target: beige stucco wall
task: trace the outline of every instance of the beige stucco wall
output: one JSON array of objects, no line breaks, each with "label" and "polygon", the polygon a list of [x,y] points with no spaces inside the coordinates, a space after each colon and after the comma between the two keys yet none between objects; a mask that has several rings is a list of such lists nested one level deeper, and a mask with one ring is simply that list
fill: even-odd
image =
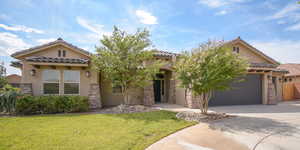
[{"label": "beige stucco wall", "polygon": [[[23,62],[23,66],[24,68],[22,72],[22,76],[21,83],[32,83],[33,93],[33,95],[41,95],[43,94],[42,87],[42,74],[43,70],[48,69],[54,69],[49,66],[40,66],[40,68],[34,68],[34,67],[26,62]],[[80,95],[84,96],[88,96],[89,92],[90,84],[94,83],[98,83],[98,73],[87,68],[85,69],[80,68],[82,67],[71,67],[71,69],[69,69],[65,67],[59,66],[60,67],[56,67],[55,70],[59,70],[62,72],[65,70],[79,70],[80,72],[80,87],[79,92],[80,90]],[[36,71],[35,77],[30,74],[30,71],[33,69],[37,70]],[[60,93],[63,93],[63,85],[61,81],[60,89]],[[90,77],[87,77],[86,75],[86,71],[90,71],[91,74]],[[61,72],[61,80],[63,80],[63,75]]]},{"label": "beige stucco wall", "polygon": [[[62,45],[55,45],[57,46],[50,47],[46,49],[33,53],[32,53],[29,55],[25,55],[20,58],[21,59],[22,59],[29,56],[38,56],[53,57],[55,57],[53,58],[58,57],[58,50],[65,50],[66,52],[66,57],[64,58],[78,58],[89,59],[89,57],[85,55],[81,54],[80,55],[77,51],[73,50],[72,49]],[[62,56],[62,53],[61,54]]]},{"label": "beige stucco wall", "polygon": [[[104,106],[111,106],[118,105],[123,103],[123,97],[121,93],[113,93],[112,90],[113,89],[112,86],[111,81],[103,79],[103,77],[102,76],[101,85],[101,95],[102,101]],[[130,92],[130,103],[133,104],[142,104],[143,96],[143,90],[142,88],[138,88],[136,89],[132,89]]]},{"label": "beige stucco wall", "polygon": [[234,46],[238,46],[239,48],[239,53],[242,57],[246,59],[250,62],[257,63],[271,63],[267,61],[267,60],[255,53],[243,44],[239,43],[236,43],[232,45],[231,48]]},{"label": "beige stucco wall", "polygon": [[176,88],[176,104],[178,104],[184,106],[186,105],[186,102],[185,97],[186,99],[185,94],[185,89],[180,87],[177,85]]}]

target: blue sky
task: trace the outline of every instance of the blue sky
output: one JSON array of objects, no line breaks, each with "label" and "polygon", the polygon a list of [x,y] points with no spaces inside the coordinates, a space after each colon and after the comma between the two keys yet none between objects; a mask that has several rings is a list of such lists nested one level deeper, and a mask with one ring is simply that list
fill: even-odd
[{"label": "blue sky", "polygon": [[239,36],[263,52],[282,63],[300,63],[300,5],[296,4],[296,0],[187,0],[183,1],[175,0],[76,0],[0,0],[0,61],[4,61],[7,67],[8,74],[16,73],[21,74],[18,70],[8,66],[12,58],[8,56],[13,52],[52,41],[60,37],[73,44],[89,51],[93,52],[95,45],[99,45],[99,40],[103,34],[110,35],[113,25],[132,33],[138,28],[148,28],[151,33],[151,38],[154,47],[163,50],[178,52],[184,50],[188,50],[209,39],[218,39],[231,40]]}]

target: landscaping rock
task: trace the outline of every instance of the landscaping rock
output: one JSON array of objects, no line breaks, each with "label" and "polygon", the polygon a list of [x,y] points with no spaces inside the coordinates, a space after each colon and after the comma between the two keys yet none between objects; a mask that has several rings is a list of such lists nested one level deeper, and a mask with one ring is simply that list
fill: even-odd
[{"label": "landscaping rock", "polygon": [[185,111],[186,112],[181,112],[177,113],[176,117],[180,119],[182,119],[188,121],[192,121],[201,122],[210,121],[219,120],[221,119],[233,117],[234,116],[223,113],[217,113],[201,114],[201,113]]},{"label": "landscaping rock", "polygon": [[122,104],[114,107],[101,109],[96,112],[103,113],[111,113],[116,114],[125,113],[129,113],[146,112],[155,111],[155,109],[153,109],[153,108],[141,105],[126,105]]}]

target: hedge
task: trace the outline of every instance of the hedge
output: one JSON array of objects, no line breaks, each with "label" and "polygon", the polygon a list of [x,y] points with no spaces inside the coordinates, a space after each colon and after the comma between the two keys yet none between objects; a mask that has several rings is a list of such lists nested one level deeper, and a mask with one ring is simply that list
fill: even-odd
[{"label": "hedge", "polygon": [[25,115],[32,114],[45,114],[60,113],[77,112],[81,112],[88,111],[89,106],[88,103],[88,98],[83,96],[26,96],[19,98],[16,103],[16,113],[19,114]]}]

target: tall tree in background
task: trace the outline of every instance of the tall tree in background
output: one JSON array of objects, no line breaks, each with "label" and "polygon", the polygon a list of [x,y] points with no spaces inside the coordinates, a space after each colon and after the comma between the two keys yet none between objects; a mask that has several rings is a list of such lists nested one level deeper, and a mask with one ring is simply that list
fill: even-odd
[{"label": "tall tree in background", "polygon": [[154,61],[153,52],[146,49],[152,44],[149,38],[149,33],[146,29],[142,30],[137,30],[137,32],[133,34],[129,34],[124,31],[122,31],[115,26],[113,32],[111,36],[106,36],[104,35],[102,40],[100,40],[102,45],[101,47],[97,47],[96,52],[97,54],[93,56],[92,60],[93,68],[100,72],[104,75],[105,79],[111,80],[114,86],[120,86],[124,101],[125,104],[130,104],[129,94],[129,90],[135,88],[143,87],[150,83],[148,81],[152,81],[155,74],[159,72],[159,68],[163,65],[160,61]]},{"label": "tall tree in background", "polygon": [[237,78],[243,75],[247,72],[248,62],[240,57],[238,54],[232,52],[232,50],[224,45],[225,44],[221,42],[209,41],[199,46],[199,47],[188,52],[183,53],[181,57],[175,66],[175,70],[177,74],[177,78],[181,81],[181,86],[191,91],[194,96],[198,96],[201,98],[195,100],[199,100],[201,112],[204,114],[206,114],[208,110],[208,104],[214,90],[225,90],[230,89],[230,84]]},{"label": "tall tree in background", "polygon": [[3,86],[7,84],[6,77],[5,79],[6,73],[6,68],[4,67],[4,63],[3,61],[0,65],[0,88],[4,87]]}]

